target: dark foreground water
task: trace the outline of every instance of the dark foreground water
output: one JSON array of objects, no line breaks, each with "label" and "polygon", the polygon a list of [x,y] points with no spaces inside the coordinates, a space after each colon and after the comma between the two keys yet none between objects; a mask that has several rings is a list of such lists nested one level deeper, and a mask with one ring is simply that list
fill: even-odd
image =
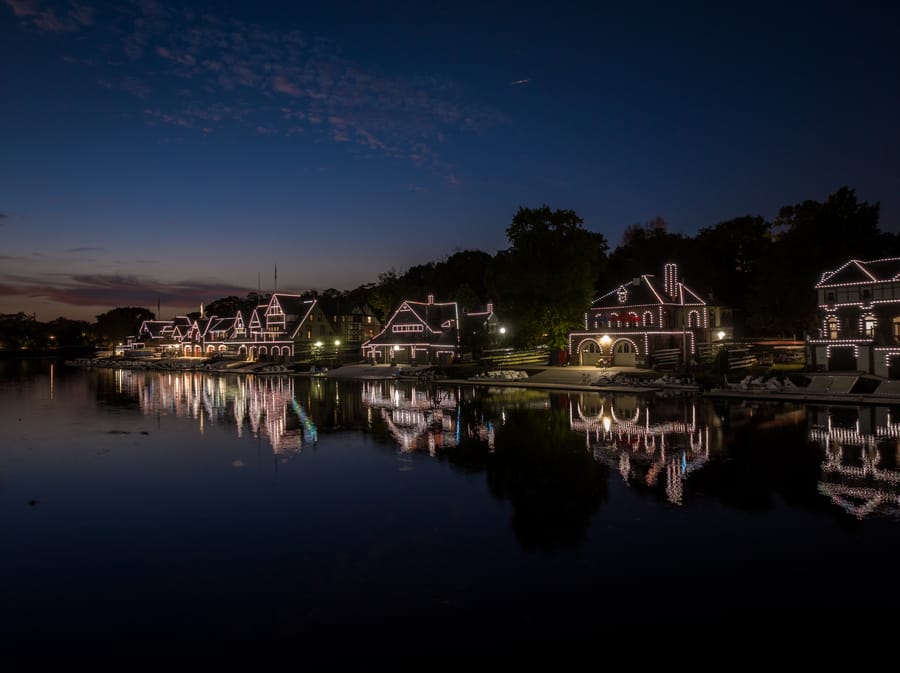
[{"label": "dark foreground water", "polygon": [[693,397],[628,396],[300,378],[75,370],[38,361],[1,363],[0,536],[0,627],[5,651],[176,651],[201,647],[224,657],[239,647],[288,646],[302,657],[397,656],[421,652],[495,652],[534,643],[599,643],[610,629],[663,627],[693,633],[718,628],[873,625],[900,608],[900,468],[898,458],[900,409],[720,403]]}]

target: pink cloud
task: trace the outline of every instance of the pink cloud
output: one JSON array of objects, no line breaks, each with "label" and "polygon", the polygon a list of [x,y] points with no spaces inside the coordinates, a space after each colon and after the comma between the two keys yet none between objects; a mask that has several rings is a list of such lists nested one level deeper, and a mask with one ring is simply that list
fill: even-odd
[{"label": "pink cloud", "polygon": [[273,79],[272,87],[276,92],[283,93],[291,96],[298,97],[302,95],[302,90],[296,85],[289,80],[286,76],[279,74]]},{"label": "pink cloud", "polygon": [[17,17],[25,17],[34,15],[38,13],[38,3],[34,0],[3,0],[4,3],[9,6]]},{"label": "pink cloud", "polygon": [[190,54],[175,54],[165,47],[157,47],[156,52],[158,55],[166,59],[188,66],[192,66],[196,64],[196,58]]},{"label": "pink cloud", "polygon": [[373,135],[364,129],[359,128],[355,130],[361,138],[361,142],[372,149],[386,149],[386,145]]},{"label": "pink cloud", "polygon": [[44,275],[37,277],[7,275],[0,279],[0,290],[4,295],[46,299],[75,307],[99,307],[106,310],[119,306],[151,306],[156,304],[158,297],[166,306],[183,307],[198,306],[200,301],[208,301],[225,296],[246,294],[246,288],[213,281],[193,280],[166,282],[132,275],[112,274],[84,274],[67,276],[60,274],[55,278]]},{"label": "pink cloud", "polygon": [[80,6],[70,3],[68,9],[58,8],[41,9],[38,2],[31,0],[4,0],[2,1],[13,10],[13,14],[41,31],[50,32],[73,32],[85,26],[93,24],[93,8],[86,6]]}]

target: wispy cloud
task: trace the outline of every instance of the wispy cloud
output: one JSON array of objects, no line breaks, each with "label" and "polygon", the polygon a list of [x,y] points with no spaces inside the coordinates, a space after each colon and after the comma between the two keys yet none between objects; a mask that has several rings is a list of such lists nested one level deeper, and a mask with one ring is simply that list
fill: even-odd
[{"label": "wispy cloud", "polygon": [[0,226],[4,226],[7,222],[8,219],[9,221],[9,216],[7,213],[1,212],[0,213]]},{"label": "wispy cloud", "polygon": [[45,274],[38,276],[2,274],[0,278],[0,292],[5,295],[48,300],[77,307],[98,307],[106,309],[121,306],[152,306],[159,300],[171,307],[184,308],[197,306],[201,303],[226,296],[247,294],[248,288],[214,281],[202,280],[188,280],[173,282],[166,282],[134,275],[112,274]]},{"label": "wispy cloud", "polygon": [[70,248],[65,251],[68,253],[96,252],[104,252],[104,247],[76,247],[74,248]]},{"label": "wispy cloud", "polygon": [[39,31],[52,33],[73,32],[94,23],[93,15],[94,11],[92,7],[74,2],[66,2],[60,7],[44,7],[44,3],[34,0],[2,0],[2,2],[11,8],[14,14],[24,25],[34,28]]},{"label": "wispy cloud", "polygon": [[[468,100],[465,92],[455,83],[438,78],[387,74],[342,56],[339,47],[330,41],[295,30],[268,29],[232,18],[220,18],[187,8],[172,9],[152,0],[136,0],[104,13],[103,22],[93,25],[93,13],[85,6],[70,2],[54,11],[33,0],[0,0],[10,6],[23,23],[48,31],[91,30],[98,53],[94,61],[107,64],[108,70],[97,75],[101,86],[122,90],[146,102],[141,105],[145,121],[151,126],[189,129],[201,137],[227,125],[241,125],[253,134],[310,135],[315,139],[338,143],[359,153],[387,156],[450,173],[433,146],[453,141],[455,134],[482,133],[504,120],[493,108]],[[121,56],[114,64],[106,55],[117,48]]]}]

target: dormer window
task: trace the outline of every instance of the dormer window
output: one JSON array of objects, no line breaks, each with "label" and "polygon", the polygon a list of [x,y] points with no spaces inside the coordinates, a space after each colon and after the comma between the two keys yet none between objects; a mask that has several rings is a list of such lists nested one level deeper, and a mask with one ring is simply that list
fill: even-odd
[{"label": "dormer window", "polygon": [[828,291],[830,292],[826,292],[826,302],[830,303],[834,303],[835,301],[835,295],[834,291]]}]

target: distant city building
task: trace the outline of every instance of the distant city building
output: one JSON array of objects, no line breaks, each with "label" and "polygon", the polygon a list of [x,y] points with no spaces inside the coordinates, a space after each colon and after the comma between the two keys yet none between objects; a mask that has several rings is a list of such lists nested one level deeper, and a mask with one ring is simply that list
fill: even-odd
[{"label": "distant city building", "polygon": [[814,336],[808,340],[818,366],[830,371],[860,371],[900,380],[900,258],[887,258],[870,261],[849,260],[834,270],[825,271],[816,286],[818,305],[819,328]]},{"label": "distant city building", "polygon": [[696,359],[700,344],[721,343],[732,338],[731,311],[725,307],[710,303],[680,280],[678,266],[672,262],[664,265],[662,283],[651,274],[643,274],[619,285],[594,301],[585,314],[584,330],[570,332],[568,342],[569,361],[576,365],[593,365],[601,361],[618,366],[671,364]]}]

